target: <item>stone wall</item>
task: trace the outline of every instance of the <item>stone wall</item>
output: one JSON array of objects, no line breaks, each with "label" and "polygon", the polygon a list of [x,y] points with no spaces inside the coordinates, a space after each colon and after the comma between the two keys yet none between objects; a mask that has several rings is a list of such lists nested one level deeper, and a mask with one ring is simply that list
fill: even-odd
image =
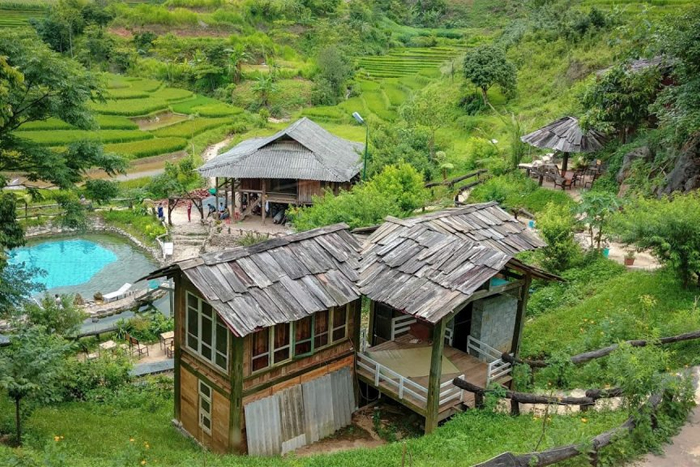
[{"label": "stone wall", "polygon": [[473,304],[471,331],[471,335],[482,342],[503,352],[510,352],[514,333],[517,310],[517,297],[508,294],[504,294],[477,301]]}]

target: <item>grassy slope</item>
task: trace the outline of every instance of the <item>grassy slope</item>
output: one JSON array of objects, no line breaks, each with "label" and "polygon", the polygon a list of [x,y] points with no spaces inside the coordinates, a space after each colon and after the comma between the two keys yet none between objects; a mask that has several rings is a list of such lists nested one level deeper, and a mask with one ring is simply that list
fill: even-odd
[{"label": "grassy slope", "polygon": [[[220,466],[324,466],[362,467],[400,465],[403,443],[396,443],[374,449],[362,449],[298,459],[293,455],[283,458],[260,458],[203,454],[194,443],[185,438],[171,426],[172,400],[155,396],[135,399],[124,394],[116,403],[72,403],[37,409],[26,423],[29,450],[41,450],[45,444],[54,444],[53,436],[64,436],[61,446],[73,467],[88,467],[108,465],[121,456],[136,451],[135,464],[146,459],[146,465],[189,467],[195,465]],[[484,460],[506,450],[525,452],[534,448],[540,435],[542,421],[528,416],[514,418],[507,415],[498,415],[475,411],[460,415],[433,436],[410,439],[406,442],[407,451],[412,454],[414,466],[444,466],[467,465]],[[581,416],[553,416],[541,448],[581,441],[620,423],[624,415],[617,413],[589,413],[584,423]],[[0,397],[0,425],[11,425],[11,406],[4,397]],[[0,464],[7,465],[13,451],[0,446]],[[587,465],[582,459],[577,465]]]}]

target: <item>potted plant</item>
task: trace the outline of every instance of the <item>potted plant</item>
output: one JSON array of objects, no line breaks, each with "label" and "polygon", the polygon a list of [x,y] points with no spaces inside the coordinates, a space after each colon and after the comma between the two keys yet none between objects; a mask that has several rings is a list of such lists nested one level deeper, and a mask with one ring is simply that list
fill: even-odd
[{"label": "potted plant", "polygon": [[624,258],[624,262],[625,266],[632,266],[634,263],[636,257],[635,252],[634,250],[629,250],[626,254]]}]

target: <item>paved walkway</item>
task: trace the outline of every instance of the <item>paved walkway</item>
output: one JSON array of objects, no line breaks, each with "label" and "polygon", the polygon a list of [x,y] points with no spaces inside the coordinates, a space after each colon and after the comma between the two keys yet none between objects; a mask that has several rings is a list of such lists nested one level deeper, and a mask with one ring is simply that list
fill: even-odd
[{"label": "paved walkway", "polygon": [[672,439],[672,443],[665,448],[662,456],[650,454],[646,456],[643,460],[635,464],[636,467],[691,467],[700,466],[700,366],[693,369],[694,376],[695,392],[695,399],[698,406],[695,407],[690,416],[688,421],[679,434]]}]

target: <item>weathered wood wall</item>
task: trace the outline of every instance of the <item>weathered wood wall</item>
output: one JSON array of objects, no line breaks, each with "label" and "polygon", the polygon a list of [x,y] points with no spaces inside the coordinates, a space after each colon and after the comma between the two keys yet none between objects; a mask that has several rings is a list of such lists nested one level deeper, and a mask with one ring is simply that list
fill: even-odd
[{"label": "weathered wood wall", "polygon": [[212,397],[211,416],[212,426],[210,435],[199,427],[199,395],[198,391],[199,379],[195,373],[191,372],[185,367],[180,368],[181,419],[182,427],[193,437],[203,445],[216,452],[223,453],[228,452],[229,446],[229,412],[230,406],[228,393],[223,392],[218,388],[211,386],[213,393]]},{"label": "weathered wood wall", "polygon": [[240,190],[243,191],[250,190],[254,191],[258,191],[262,190],[262,184],[261,179],[240,179]]},{"label": "weathered wood wall", "polygon": [[304,204],[308,204],[312,203],[312,197],[322,195],[321,182],[317,180],[298,180],[298,202]]}]

